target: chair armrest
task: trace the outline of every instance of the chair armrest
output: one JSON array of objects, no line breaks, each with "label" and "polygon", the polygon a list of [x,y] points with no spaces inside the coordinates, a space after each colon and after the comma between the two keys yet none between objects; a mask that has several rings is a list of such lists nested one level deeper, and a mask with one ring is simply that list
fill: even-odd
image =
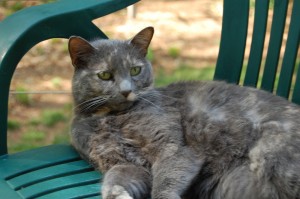
[{"label": "chair armrest", "polygon": [[68,38],[72,35],[78,35],[88,39],[98,37],[107,38],[104,33],[95,26],[92,22],[92,20],[116,11],[134,3],[140,0],[61,0],[56,2],[27,8],[20,11],[8,17],[1,22],[0,23],[0,84],[1,88],[0,101],[0,155],[7,154],[7,121],[9,88],[11,79],[17,65],[26,52],[39,42],[52,38]]}]

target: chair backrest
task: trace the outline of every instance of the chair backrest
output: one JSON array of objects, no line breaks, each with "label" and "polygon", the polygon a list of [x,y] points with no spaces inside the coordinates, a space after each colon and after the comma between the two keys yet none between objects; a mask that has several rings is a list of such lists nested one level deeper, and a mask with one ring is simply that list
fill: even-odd
[{"label": "chair backrest", "polygon": [[[280,96],[290,99],[292,102],[300,104],[300,70],[298,70],[300,64],[296,65],[296,59],[298,54],[300,35],[300,0],[255,0],[255,5],[254,22],[251,45],[248,63],[246,68],[244,81],[242,83],[241,75],[244,59],[244,55],[248,29],[249,11],[249,0],[224,0],[224,9],[222,26],[221,41],[218,59],[214,79],[227,81],[233,83],[260,88],[274,93]],[[273,14],[269,40],[265,62],[262,60],[264,49],[264,45],[267,31],[268,17],[271,9]],[[287,34],[287,40],[282,61],[280,59],[280,52],[283,46],[282,41],[284,34]],[[287,20],[287,13],[289,13],[289,8],[291,8],[290,20]],[[284,33],[285,27],[289,21],[287,33]],[[270,3],[275,5],[269,10]],[[275,77],[279,74],[279,80]],[[258,83],[260,78],[261,83]]]},{"label": "chair backrest", "polygon": [[7,154],[7,124],[8,102],[10,82],[16,67],[20,60],[27,52],[31,48],[39,42],[52,38],[68,38],[72,35],[78,35],[88,39],[99,37],[106,38],[105,34],[92,23],[92,20],[116,11],[134,3],[140,0],[60,0],[56,2],[28,8],[20,11],[8,17],[1,22],[0,23],[0,83],[1,87],[0,102],[0,155]]}]

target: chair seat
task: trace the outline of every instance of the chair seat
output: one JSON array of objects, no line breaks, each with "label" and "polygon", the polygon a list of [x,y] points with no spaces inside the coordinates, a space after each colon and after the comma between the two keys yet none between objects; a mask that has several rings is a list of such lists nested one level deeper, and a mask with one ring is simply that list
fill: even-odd
[{"label": "chair seat", "polygon": [[13,199],[16,198],[68,198],[99,198],[100,192],[100,187],[99,183],[102,176],[99,172],[95,171],[88,163],[81,159],[77,152],[69,145],[52,145],[32,150],[9,155],[0,156],[0,192],[1,198]]}]

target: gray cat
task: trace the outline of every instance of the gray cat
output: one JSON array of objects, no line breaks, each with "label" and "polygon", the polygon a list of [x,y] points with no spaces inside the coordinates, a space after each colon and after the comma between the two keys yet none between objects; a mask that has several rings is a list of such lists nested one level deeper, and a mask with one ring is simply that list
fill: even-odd
[{"label": "gray cat", "polygon": [[125,41],[111,40],[97,40],[89,42],[79,37],[71,37],[69,41],[69,51],[75,70],[73,81],[73,92],[75,107],[75,113],[71,133],[73,145],[84,158],[105,174],[103,182],[102,195],[103,199],[139,199],[152,197],[154,199],[210,199],[293,199],[300,198],[300,107],[284,99],[263,91],[215,81],[207,82],[187,82],[175,83],[162,88],[154,88],[151,64],[145,58],[154,30],[151,26],[139,32],[133,39]]}]

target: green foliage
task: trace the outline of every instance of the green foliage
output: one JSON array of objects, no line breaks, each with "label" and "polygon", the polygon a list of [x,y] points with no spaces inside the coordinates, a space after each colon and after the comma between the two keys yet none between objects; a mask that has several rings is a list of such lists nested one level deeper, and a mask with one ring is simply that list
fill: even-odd
[{"label": "green foliage", "polygon": [[57,1],[55,0],[39,0],[43,3],[51,3]]},{"label": "green foliage", "polygon": [[71,118],[72,104],[67,102],[62,109],[45,109],[41,111],[40,117],[32,118],[28,122],[22,123],[21,122],[9,121],[13,126],[12,128],[18,128],[22,126],[22,130],[15,133],[21,137],[14,142],[9,142],[9,152],[12,153],[31,149],[43,146],[50,144],[58,144],[69,143],[69,131],[70,125],[67,121]]},{"label": "green foliage", "polygon": [[40,46],[38,46],[35,48],[37,55],[41,56],[46,54],[46,52],[44,48]]},{"label": "green foliage", "polygon": [[[274,8],[275,0],[269,0],[269,9],[273,9]],[[255,8],[255,0],[250,0],[250,8],[253,9]]]},{"label": "green foliage", "polygon": [[62,83],[62,79],[59,77],[53,77],[55,78],[51,79],[51,83],[52,83],[54,87],[59,88],[60,87]]},{"label": "green foliage", "polygon": [[27,150],[41,146],[42,145],[31,142],[23,142],[19,143],[15,144],[17,143],[15,143],[11,145],[12,144],[8,143],[9,145],[8,144],[9,153],[14,153]]},{"label": "green foliage", "polygon": [[22,141],[24,142],[33,143],[31,142],[35,143],[43,141],[45,139],[46,135],[44,132],[38,131],[36,131],[32,130],[34,131],[29,131],[24,133],[22,136]]},{"label": "green foliage", "polygon": [[27,123],[32,126],[37,126],[42,123],[40,119],[41,118],[33,118]]},{"label": "green foliage", "polygon": [[180,49],[176,47],[172,46],[174,47],[170,47],[168,50],[168,55],[172,57],[173,58],[178,58],[180,55]]},{"label": "green foliage", "polygon": [[68,42],[67,41],[63,41],[62,48],[62,52],[68,54],[69,54]]},{"label": "green foliage", "polygon": [[8,0],[0,0],[0,6],[6,9],[6,11],[5,15],[10,15],[18,11],[27,7],[29,7],[33,5],[36,5],[48,3],[54,2],[57,0],[36,0],[33,4],[25,0],[14,0],[16,1]]},{"label": "green foliage", "polygon": [[41,131],[32,130],[28,130],[22,134],[19,142],[8,143],[9,153],[13,153],[21,151],[29,150],[30,149],[39,147],[45,144],[46,137],[46,133]]},{"label": "green foliage", "polygon": [[40,126],[52,127],[58,123],[62,122],[67,121],[68,117],[69,119],[72,111],[72,104],[65,104],[63,109],[46,109],[42,111],[41,116],[41,117],[36,118],[32,118],[28,123],[28,125],[33,126]]},{"label": "green foliage", "polygon": [[178,68],[174,70],[170,73],[166,73],[165,69],[161,69],[157,72],[155,80],[155,85],[158,86],[163,86],[171,83],[176,81],[193,80],[212,80],[214,72],[214,68],[212,67],[196,68],[192,68],[194,67],[183,64],[181,64]]},{"label": "green foliage", "polygon": [[270,0],[269,5],[269,9],[273,9],[275,4],[275,0]]},{"label": "green foliage", "polygon": [[25,3],[22,1],[15,1],[14,4],[12,4],[9,8],[9,12],[12,13],[16,12],[26,7]]},{"label": "green foliage", "polygon": [[8,130],[13,130],[11,131],[19,129],[21,126],[20,122],[19,122],[15,120],[11,120],[9,119],[7,124],[8,126]]},{"label": "green foliage", "polygon": [[53,144],[62,144],[69,143],[70,137],[69,139],[69,135],[68,131],[69,133],[69,129],[68,127],[65,131],[59,134],[54,137]]},{"label": "green foliage", "polygon": [[300,58],[297,58],[296,61],[295,71],[298,71],[299,70],[300,62]]},{"label": "green foliage", "polygon": [[17,102],[18,102],[23,105],[28,106],[31,104],[31,100],[30,96],[26,93],[27,90],[26,89],[22,87],[20,87],[16,88],[16,91],[19,92],[21,92],[16,94],[16,98]]},{"label": "green foliage", "polygon": [[66,120],[66,116],[65,115],[62,111],[56,110],[45,110],[42,114],[42,119],[41,117],[42,124],[43,124],[49,127],[53,126],[59,122],[64,121]]},{"label": "green foliage", "polygon": [[152,47],[148,48],[147,57],[147,59],[151,62],[155,61],[154,60],[154,53],[152,48],[150,48]]}]

